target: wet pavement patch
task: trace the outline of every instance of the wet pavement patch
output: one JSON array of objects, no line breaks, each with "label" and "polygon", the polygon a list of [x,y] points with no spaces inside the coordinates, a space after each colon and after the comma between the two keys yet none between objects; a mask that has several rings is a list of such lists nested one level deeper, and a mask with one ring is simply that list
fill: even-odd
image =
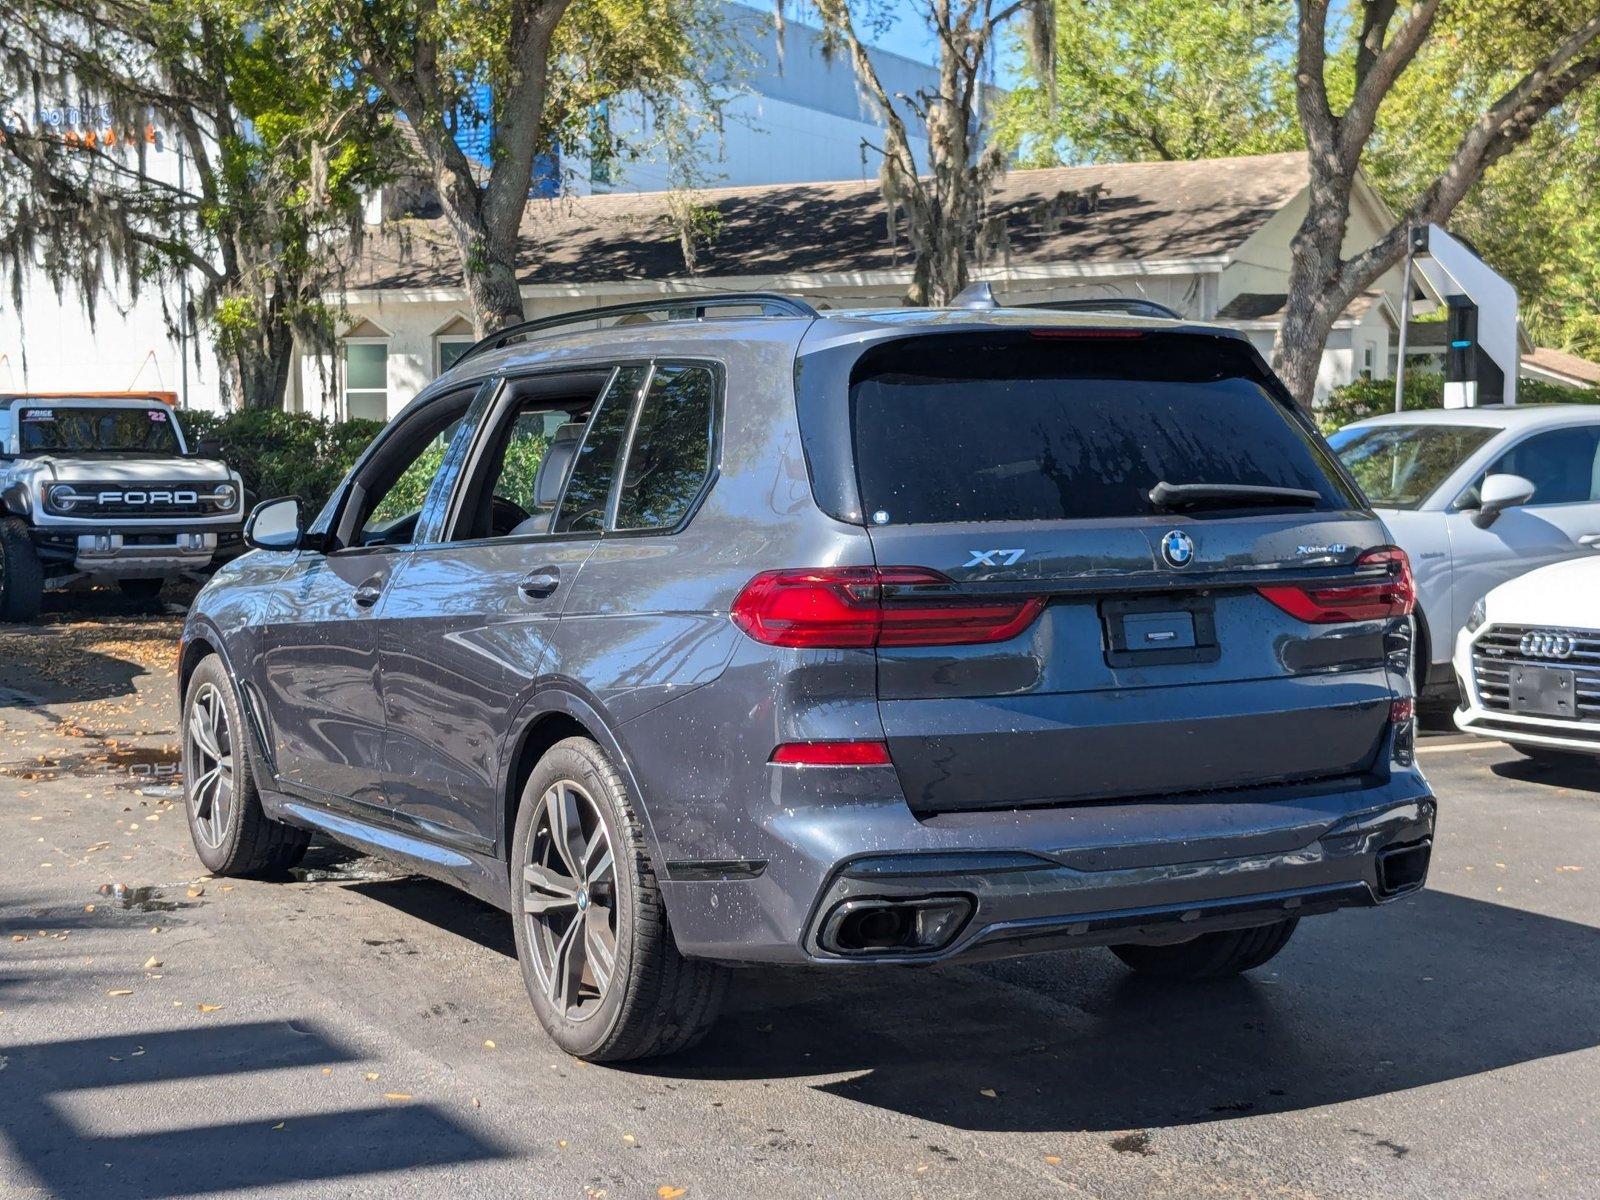
[{"label": "wet pavement patch", "polygon": [[162,890],[152,885],[132,886],[120,882],[113,884],[102,884],[97,890],[97,895],[111,899],[114,910],[142,913],[169,912],[192,907],[193,903],[165,899]]},{"label": "wet pavement patch", "polygon": [[0,775],[30,782],[50,782],[65,777],[119,776],[117,786],[134,788],[159,787],[164,789],[175,787],[179,781],[179,759],[176,746],[144,747],[109,744],[90,752],[54,756],[42,755],[32,759],[0,763]]}]

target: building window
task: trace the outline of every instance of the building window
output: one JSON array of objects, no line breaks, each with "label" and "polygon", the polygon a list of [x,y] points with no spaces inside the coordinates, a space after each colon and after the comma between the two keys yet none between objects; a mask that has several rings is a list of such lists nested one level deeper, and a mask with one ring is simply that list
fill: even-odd
[{"label": "building window", "polygon": [[434,377],[441,375],[452,367],[456,362],[476,341],[471,324],[463,317],[458,314],[433,334],[433,363]]},{"label": "building window", "polygon": [[1369,379],[1373,378],[1375,366],[1375,347],[1371,342],[1362,344],[1362,358],[1361,373],[1364,378]]},{"label": "building window", "polygon": [[388,417],[388,383],[387,379],[388,339],[367,337],[346,339],[343,344],[345,379],[345,408],[347,417],[386,421]]}]

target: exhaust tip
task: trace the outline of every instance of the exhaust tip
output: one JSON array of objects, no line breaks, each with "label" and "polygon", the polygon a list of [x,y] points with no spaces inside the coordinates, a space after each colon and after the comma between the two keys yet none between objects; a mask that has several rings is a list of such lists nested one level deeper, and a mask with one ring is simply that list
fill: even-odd
[{"label": "exhaust tip", "polygon": [[1377,880],[1380,895],[1387,898],[1418,889],[1425,881],[1431,856],[1431,839],[1426,838],[1416,842],[1389,847],[1377,854]]},{"label": "exhaust tip", "polygon": [[972,912],[972,902],[964,897],[927,897],[907,900],[869,899],[848,900],[836,906],[826,918],[818,940],[824,951],[844,956],[929,953],[942,949],[952,943]]}]

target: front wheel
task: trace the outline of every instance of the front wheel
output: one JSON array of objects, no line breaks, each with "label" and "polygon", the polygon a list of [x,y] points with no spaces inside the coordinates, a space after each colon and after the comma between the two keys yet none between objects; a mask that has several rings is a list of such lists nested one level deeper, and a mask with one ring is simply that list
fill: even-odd
[{"label": "front wheel", "polygon": [[299,862],[308,847],[309,833],[270,819],[262,809],[251,769],[250,747],[232,685],[221,659],[214,653],[203,660],[191,675],[184,697],[181,765],[186,809],[193,843],[201,861],[214,874],[228,876],[281,874]]},{"label": "front wheel", "polygon": [[15,517],[0,518],[0,620],[16,622],[30,622],[39,615],[44,585],[44,572],[26,523]]},{"label": "front wheel", "polygon": [[1298,924],[1298,919],[1290,919],[1269,925],[1204,934],[1185,942],[1167,945],[1114,945],[1109,948],[1125,964],[1136,972],[1174,980],[1199,980],[1226,977],[1259,967],[1277,955],[1287,943]]},{"label": "front wheel", "polygon": [[676,948],[641,828],[621,777],[597,744],[585,738],[569,738],[555,745],[536,765],[523,791],[513,841],[511,884],[518,958],[535,1011],[550,1036],[565,1052],[590,1061],[619,1061],[673,1053],[699,1042],[714,1024],[725,989],[727,970],[718,964],[683,957]]}]

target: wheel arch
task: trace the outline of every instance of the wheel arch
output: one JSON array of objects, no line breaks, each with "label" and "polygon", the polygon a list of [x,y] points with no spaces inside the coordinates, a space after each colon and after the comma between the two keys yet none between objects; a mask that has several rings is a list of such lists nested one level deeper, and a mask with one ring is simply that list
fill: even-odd
[{"label": "wheel arch", "polygon": [[515,723],[504,760],[507,764],[501,789],[500,854],[510,870],[511,844],[523,788],[535,765],[548,749],[566,737],[581,736],[596,742],[621,773],[645,833],[652,861],[660,864],[659,848],[645,800],[625,749],[599,710],[588,699],[557,685],[539,691],[526,702]]}]

